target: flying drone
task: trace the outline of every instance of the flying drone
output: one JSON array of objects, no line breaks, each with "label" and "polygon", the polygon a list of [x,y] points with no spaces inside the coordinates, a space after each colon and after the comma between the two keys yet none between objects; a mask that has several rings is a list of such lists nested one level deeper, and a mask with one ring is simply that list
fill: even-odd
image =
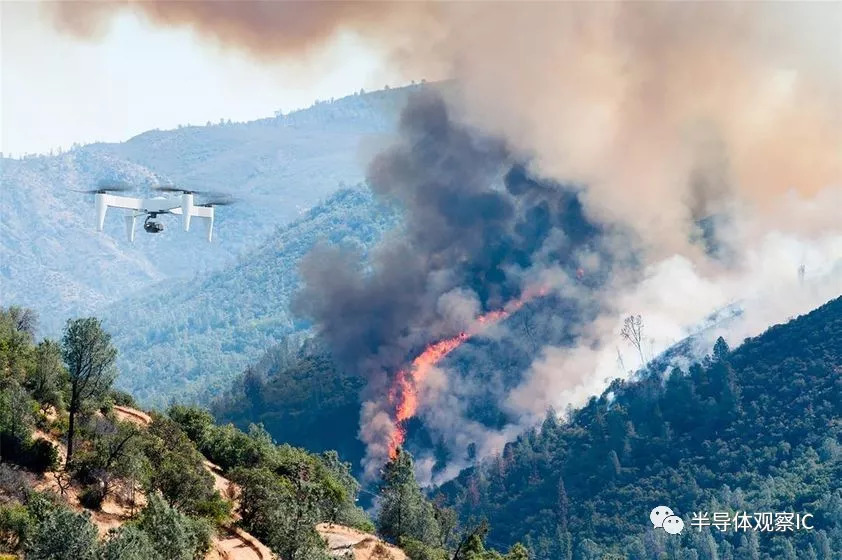
[{"label": "flying drone", "polygon": [[[161,215],[168,214],[181,215],[184,232],[189,231],[192,216],[203,220],[208,242],[212,240],[215,207],[231,204],[234,200],[226,195],[204,191],[189,190],[173,186],[162,186],[152,187],[153,190],[169,193],[178,193],[178,196],[169,197],[161,196],[150,198],[136,198],[111,193],[135,190],[132,186],[121,182],[106,182],[98,183],[98,188],[87,191],[76,191],[94,194],[97,222],[97,231],[102,231],[108,207],[129,210],[125,217],[126,232],[130,242],[134,241],[137,218],[146,215],[142,228],[148,233],[161,233],[164,229],[164,224],[157,218]],[[196,197],[200,197],[201,203],[197,203]]]}]

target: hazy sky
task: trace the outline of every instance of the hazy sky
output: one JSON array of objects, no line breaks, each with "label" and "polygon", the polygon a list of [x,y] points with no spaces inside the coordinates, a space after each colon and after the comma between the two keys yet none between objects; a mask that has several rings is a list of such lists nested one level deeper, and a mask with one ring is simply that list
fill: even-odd
[{"label": "hazy sky", "polygon": [[66,149],[74,142],[121,141],[152,128],[174,128],[181,124],[202,124],[222,118],[240,121],[270,116],[278,109],[287,111],[308,106],[315,100],[346,95],[363,88],[380,88],[389,81],[379,56],[354,36],[339,36],[326,52],[310,60],[275,65],[259,64],[239,53],[220,49],[185,29],[156,28],[128,11],[115,18],[106,36],[97,41],[83,41],[56,31],[39,5],[30,1],[12,2],[3,0],[0,6],[0,44],[2,63],[0,74],[0,149],[4,154],[43,153],[60,146]]}]

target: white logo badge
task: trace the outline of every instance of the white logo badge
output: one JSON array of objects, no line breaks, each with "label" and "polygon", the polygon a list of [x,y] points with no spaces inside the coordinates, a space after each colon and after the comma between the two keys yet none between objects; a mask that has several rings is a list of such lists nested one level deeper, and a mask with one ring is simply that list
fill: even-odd
[{"label": "white logo badge", "polygon": [[660,528],[669,534],[675,535],[681,533],[684,527],[684,523],[682,519],[674,514],[673,510],[666,506],[657,506],[650,512],[650,520],[655,528]]}]

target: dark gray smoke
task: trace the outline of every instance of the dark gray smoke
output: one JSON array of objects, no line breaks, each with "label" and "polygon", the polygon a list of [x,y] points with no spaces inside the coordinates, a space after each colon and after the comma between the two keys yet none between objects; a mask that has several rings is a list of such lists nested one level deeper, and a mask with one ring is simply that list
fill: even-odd
[{"label": "dark gray smoke", "polygon": [[[340,364],[369,378],[368,399],[388,413],[386,395],[392,376],[428,343],[457,334],[479,313],[500,308],[529,288],[552,281],[541,278],[550,269],[593,289],[600,285],[613,263],[606,229],[587,219],[575,188],[535,179],[524,166],[517,163],[503,142],[484,136],[453,121],[441,96],[427,88],[411,96],[400,120],[399,140],[370,163],[367,182],[377,195],[397,205],[403,212],[405,226],[376,249],[368,261],[351,248],[320,246],[304,259],[300,268],[305,286],[296,301],[296,311],[312,319]],[[366,440],[365,421],[361,433]],[[539,286],[551,290],[558,286]]]}]

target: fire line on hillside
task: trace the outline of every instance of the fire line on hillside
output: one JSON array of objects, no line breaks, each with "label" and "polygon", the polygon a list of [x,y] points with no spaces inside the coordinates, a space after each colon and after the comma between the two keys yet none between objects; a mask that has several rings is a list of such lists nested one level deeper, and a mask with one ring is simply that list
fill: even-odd
[{"label": "fire line on hillside", "polygon": [[523,296],[510,302],[501,309],[490,311],[477,317],[468,329],[455,336],[432,343],[412,361],[411,365],[398,371],[388,396],[390,404],[394,407],[394,428],[390,436],[388,447],[390,460],[397,456],[397,449],[403,445],[406,435],[405,422],[416,415],[419,406],[418,397],[418,389],[426,378],[430,370],[449,354],[470,339],[503,320],[520,309],[528,302],[547,293],[546,288],[525,291]]}]

